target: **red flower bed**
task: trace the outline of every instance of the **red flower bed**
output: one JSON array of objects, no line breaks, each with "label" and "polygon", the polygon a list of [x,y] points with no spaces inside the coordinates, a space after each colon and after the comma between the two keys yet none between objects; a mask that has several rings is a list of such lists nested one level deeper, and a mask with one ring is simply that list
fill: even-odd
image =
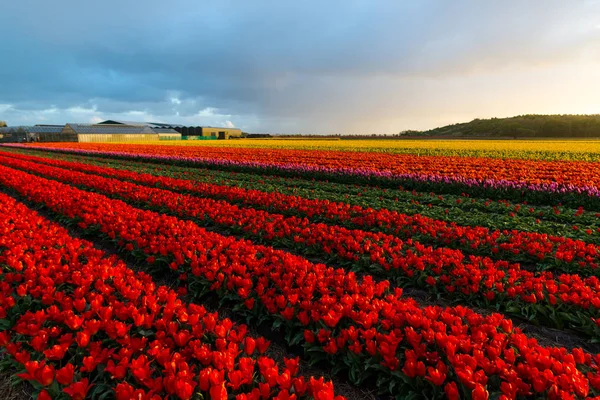
[{"label": "red flower bed", "polygon": [[592,336],[598,331],[594,321],[599,318],[600,298],[600,280],[596,277],[582,278],[578,275],[561,274],[555,277],[551,272],[535,273],[521,269],[520,265],[473,256],[466,258],[460,251],[441,248],[433,249],[412,241],[404,242],[393,236],[312,223],[307,220],[238,207],[224,202],[173,193],[169,191],[101,177],[3,157],[5,164],[28,170],[72,184],[81,185],[159,210],[167,210],[185,218],[197,218],[206,223],[262,238],[271,243],[293,247],[304,253],[311,248],[318,254],[324,254],[342,261],[355,269],[372,273],[378,271],[387,276],[435,291],[450,293],[453,298],[460,297],[483,306],[491,305],[505,312],[538,320],[546,324],[558,327],[566,325],[582,330]]},{"label": "red flower bed", "polygon": [[246,327],[218,317],[216,313],[208,313],[202,306],[183,303],[173,291],[156,285],[147,274],[133,272],[114,256],[109,257],[86,241],[70,237],[65,229],[48,221],[8,196],[0,193],[0,263],[3,271],[0,277],[0,344],[14,361],[14,366],[22,371],[18,376],[33,383],[38,399],[58,398],[62,392],[74,400],[109,395],[119,400],[142,399],[190,399],[194,393],[202,393],[206,399],[225,399],[234,394],[236,399],[297,398],[333,399],[333,385],[321,379],[297,377],[298,359],[286,359],[284,368],[277,367],[275,361],[263,355],[268,345],[265,339],[248,336]]},{"label": "red flower bed", "polygon": [[5,167],[0,167],[0,182],[30,200],[42,204],[71,220],[78,221],[79,227],[113,239],[131,254],[149,262],[165,264],[187,277],[190,290],[209,290],[217,293],[221,299],[240,302],[239,312],[275,321],[291,334],[301,333],[308,353],[348,367],[362,378],[379,376],[378,383],[391,392],[405,394],[411,391],[437,398],[445,392],[448,399],[471,395],[475,398],[487,398],[489,394],[511,398],[543,395],[553,399],[584,397],[595,394],[600,388],[600,379],[596,357],[582,351],[540,346],[535,339],[528,338],[499,314],[483,316],[463,307],[419,307],[413,300],[400,298],[399,291],[390,292],[387,281],[375,284],[369,276],[361,280],[342,270],[329,269],[284,252],[208,232],[189,222],[128,206],[124,203]]},{"label": "red flower bed", "polygon": [[559,236],[512,230],[494,230],[482,227],[462,226],[418,215],[408,215],[383,209],[378,210],[323,200],[314,200],[277,193],[270,193],[233,187],[201,183],[193,181],[163,177],[84,164],[16,154],[11,154],[10,157],[28,161],[39,162],[67,169],[107,176],[171,190],[224,200],[245,206],[262,208],[268,211],[291,214],[320,222],[341,224],[362,229],[379,231],[405,238],[412,238],[424,244],[444,245],[458,248],[468,253],[475,253],[481,255],[497,255],[508,261],[534,263],[538,266],[583,274],[600,275],[600,246]]}]

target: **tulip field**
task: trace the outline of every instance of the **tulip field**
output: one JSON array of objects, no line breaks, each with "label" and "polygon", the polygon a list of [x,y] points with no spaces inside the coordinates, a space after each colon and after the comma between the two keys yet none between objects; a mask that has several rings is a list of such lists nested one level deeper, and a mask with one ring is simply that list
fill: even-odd
[{"label": "tulip field", "polygon": [[[366,152],[379,152],[393,154],[410,154],[434,156],[448,156],[531,159],[538,160],[596,161],[600,160],[600,139],[545,139],[516,140],[456,139],[449,140],[404,138],[400,139],[354,139],[324,138],[319,139],[309,138],[270,138],[268,139],[249,139],[228,141],[227,147],[231,149],[235,148],[317,150],[349,151]],[[223,147],[223,142],[210,140],[190,141],[176,141],[177,147]],[[174,142],[166,141],[158,142],[137,142],[155,145],[173,146]]]},{"label": "tulip field", "polygon": [[[485,156],[485,141],[478,142],[470,154],[422,144],[391,151],[305,145],[237,145],[222,141],[208,145],[72,143],[13,144],[0,146],[0,366],[18,381],[29,381],[34,399],[200,400],[293,399],[342,400],[359,390],[381,399],[600,399],[600,163],[578,143],[571,152],[549,146],[537,160],[535,146],[504,157],[493,147],[494,156]],[[268,350],[275,343],[288,353],[280,358]]]}]

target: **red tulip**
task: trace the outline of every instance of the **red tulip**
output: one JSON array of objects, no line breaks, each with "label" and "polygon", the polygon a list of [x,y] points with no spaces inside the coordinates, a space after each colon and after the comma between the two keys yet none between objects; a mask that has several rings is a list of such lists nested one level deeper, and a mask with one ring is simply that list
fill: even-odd
[{"label": "red tulip", "polygon": [[212,386],[210,390],[210,394],[211,400],[227,400],[227,390],[224,383],[220,383],[222,384]]},{"label": "red tulip", "polygon": [[84,400],[88,392],[92,385],[90,385],[88,379],[84,377],[81,381],[74,383],[67,387],[63,389],[63,392],[67,394],[74,400]]},{"label": "red tulip", "polygon": [[56,380],[62,385],[68,385],[72,383],[74,375],[75,369],[73,365],[69,363],[62,368],[57,370],[56,373]]},{"label": "red tulip", "polygon": [[446,395],[447,400],[456,400],[460,399],[460,395],[458,389],[458,388],[455,382],[448,382],[444,387],[444,391]]},{"label": "red tulip", "polygon": [[40,391],[37,397],[37,400],[52,400],[52,398],[48,392],[44,389]]},{"label": "red tulip", "polygon": [[489,394],[485,387],[479,384],[477,384],[473,390],[472,393],[472,399],[475,400],[486,400],[489,398]]},{"label": "red tulip", "polygon": [[252,355],[253,354],[255,349],[256,343],[255,339],[250,337],[246,337],[245,340],[244,352],[248,355]]}]

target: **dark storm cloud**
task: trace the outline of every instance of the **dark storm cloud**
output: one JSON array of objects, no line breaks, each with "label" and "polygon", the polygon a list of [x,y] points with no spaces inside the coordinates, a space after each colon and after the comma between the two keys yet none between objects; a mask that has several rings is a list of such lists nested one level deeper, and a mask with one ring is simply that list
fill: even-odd
[{"label": "dark storm cloud", "polygon": [[[250,131],[371,132],[396,132],[402,129],[430,127],[459,118],[563,109],[563,99],[547,102],[552,95],[569,93],[575,100],[586,101],[581,92],[593,88],[579,76],[586,73],[594,81],[598,58],[600,4],[596,1],[568,2],[543,0],[492,2],[470,1],[375,2],[369,1],[294,2],[268,1],[245,2],[149,1],[123,1],[85,2],[69,0],[50,2],[40,0],[16,2],[4,6],[0,15],[0,34],[3,42],[0,67],[0,118],[12,123],[59,122],[105,118],[148,118],[187,123],[232,123]],[[498,103],[497,96],[512,96],[509,105]]]}]

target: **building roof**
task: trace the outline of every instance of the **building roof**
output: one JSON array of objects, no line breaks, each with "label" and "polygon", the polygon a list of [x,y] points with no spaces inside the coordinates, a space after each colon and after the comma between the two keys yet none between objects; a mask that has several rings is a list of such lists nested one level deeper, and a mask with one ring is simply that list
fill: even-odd
[{"label": "building roof", "polygon": [[119,125],[117,124],[123,125],[140,126],[144,126],[147,124],[143,122],[126,121],[118,120],[107,120],[97,123],[97,125]]},{"label": "building roof", "polygon": [[98,123],[98,125],[119,125],[142,126],[148,126],[154,128],[164,128],[179,127],[183,127],[183,125],[162,123],[148,122],[125,121],[121,120],[107,120],[102,122]]},{"label": "building roof", "polygon": [[37,126],[26,127],[28,128],[28,132],[33,133],[61,133],[64,127],[65,126],[59,125],[61,126],[48,126],[50,125],[43,126],[39,126],[35,125]]},{"label": "building roof", "polygon": [[4,127],[0,128],[0,133],[14,133],[18,132],[29,133],[61,133],[63,126],[52,126],[46,125],[48,126],[14,126]]},{"label": "building roof", "polygon": [[180,134],[180,133],[173,129],[167,128],[152,128],[153,131],[157,133],[164,134]]},{"label": "building roof", "polygon": [[71,124],[71,123],[66,125],[70,126],[77,134],[150,134],[155,133],[149,126],[115,125],[87,124]]},{"label": "building roof", "polygon": [[230,127],[219,127],[207,126],[203,126],[203,128],[219,129],[232,130],[241,130],[240,128]]},{"label": "building roof", "polygon": [[25,130],[26,127],[22,126],[8,126],[6,127],[0,127],[0,132],[7,133],[14,132],[18,130]]},{"label": "building roof", "polygon": [[148,122],[149,125],[154,127],[169,128],[178,127],[182,127],[185,125],[175,124],[170,124],[160,123]]},{"label": "building roof", "polygon": [[234,127],[224,127],[202,126],[191,126],[177,124],[173,124],[150,122],[138,122],[134,121],[112,120],[107,120],[96,124],[99,125],[118,125],[141,126],[147,126],[153,128],[202,128],[219,129],[238,130],[242,130]]}]

